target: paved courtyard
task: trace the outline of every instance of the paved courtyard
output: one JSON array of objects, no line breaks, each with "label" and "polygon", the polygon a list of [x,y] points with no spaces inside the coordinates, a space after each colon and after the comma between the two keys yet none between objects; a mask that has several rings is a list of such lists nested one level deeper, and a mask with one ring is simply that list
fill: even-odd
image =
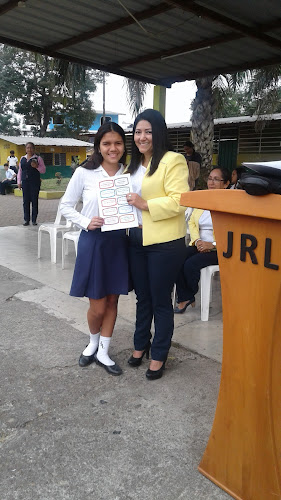
[{"label": "paved courtyard", "polygon": [[[50,247],[48,235],[44,235],[42,258],[37,260],[37,226],[22,227],[22,199],[10,195],[0,196],[0,289],[1,409],[0,459],[2,464],[0,476],[1,500],[116,500],[228,500],[229,496],[200,474],[197,469],[207,443],[215,411],[221,371],[222,338],[221,303],[219,280],[215,279],[209,322],[200,321],[200,296],[196,301],[196,307],[175,319],[175,331],[165,373],[161,380],[150,382],[145,379],[146,361],[135,371],[126,362],[131,353],[135,314],[135,293],[120,297],[118,317],[112,343],[112,356],[125,370],[121,377],[111,377],[102,368],[94,365],[82,370],[78,365],[79,355],[88,341],[88,329],[86,319],[87,299],[70,297],[69,291],[75,259],[74,249],[71,244],[65,270],[61,269],[61,239],[58,238],[57,264],[50,263]],[[39,222],[54,221],[59,200],[39,200]]]}]

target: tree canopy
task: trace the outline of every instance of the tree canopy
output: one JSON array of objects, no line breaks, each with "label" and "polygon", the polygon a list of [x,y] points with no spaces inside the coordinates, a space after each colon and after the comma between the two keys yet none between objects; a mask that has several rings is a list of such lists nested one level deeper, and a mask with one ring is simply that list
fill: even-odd
[{"label": "tree canopy", "polygon": [[26,125],[31,125],[33,133],[42,137],[47,135],[47,128],[51,118],[62,123],[56,126],[51,134],[57,136],[78,137],[80,130],[87,130],[93,122],[95,114],[90,96],[96,89],[96,84],[103,80],[100,72],[60,60],[7,46],[0,45],[0,70],[1,74],[0,87],[0,102],[3,111],[2,116],[7,117],[9,113],[14,112],[23,116]]}]

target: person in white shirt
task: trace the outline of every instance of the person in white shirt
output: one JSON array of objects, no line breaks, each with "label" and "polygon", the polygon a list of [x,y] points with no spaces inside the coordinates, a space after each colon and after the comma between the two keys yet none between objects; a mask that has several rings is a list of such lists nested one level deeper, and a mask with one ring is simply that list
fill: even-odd
[{"label": "person in white shirt", "polygon": [[16,184],[16,173],[11,169],[9,167],[7,163],[5,163],[4,166],[6,178],[0,183],[0,193],[1,195],[5,195],[6,193],[6,188],[12,185],[12,184]]},{"label": "person in white shirt", "polygon": [[[215,237],[213,231],[213,227],[211,215],[209,210],[202,210],[195,208],[192,213],[188,223],[191,240],[189,245],[186,249],[186,255],[184,264],[178,276],[176,283],[176,289],[178,305],[174,309],[174,314],[181,314],[185,312],[186,308],[190,305],[194,307],[195,303],[195,296],[198,291],[200,278],[200,273],[201,269],[211,265],[217,265],[218,261]],[[227,189],[230,183],[230,173],[227,169],[219,167],[214,167],[209,174],[207,185],[208,189]]]},{"label": "person in white shirt", "polygon": [[15,155],[14,150],[12,150],[11,149],[10,154],[7,159],[7,164],[8,162],[9,168],[11,168],[17,175],[18,171],[18,159]]},{"label": "person in white shirt", "polygon": [[[79,361],[79,366],[84,367],[94,362],[104,367],[107,372],[112,375],[122,375],[122,369],[109,357],[108,352],[111,339],[117,315],[118,298],[120,294],[128,294],[129,288],[129,277],[128,246],[126,230],[100,231],[105,221],[99,214],[98,199],[98,191],[99,183],[105,180],[110,181],[111,177],[123,174],[126,157],[125,135],[123,129],[117,124],[113,122],[107,122],[100,127],[95,137],[94,152],[88,161],[76,169],[69,183],[60,205],[61,212],[65,218],[71,221],[82,230],[79,238],[77,255],[70,295],[77,297],[89,297],[89,308],[87,317],[90,334],[90,342],[80,356]],[[84,206],[79,214],[74,207],[81,198]]]}]

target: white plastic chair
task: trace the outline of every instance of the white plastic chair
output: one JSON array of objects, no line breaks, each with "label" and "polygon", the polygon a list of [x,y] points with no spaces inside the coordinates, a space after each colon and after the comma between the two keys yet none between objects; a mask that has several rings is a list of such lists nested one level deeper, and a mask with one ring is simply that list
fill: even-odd
[{"label": "white plastic chair", "polygon": [[201,269],[200,284],[201,282],[201,321],[208,321],[209,317],[209,308],[211,299],[212,283],[212,278],[215,272],[219,272],[219,265],[211,265]]},{"label": "white plastic chair", "polygon": [[68,255],[68,241],[70,240],[74,242],[76,257],[77,255],[77,250],[78,242],[80,235],[81,231],[79,230],[77,231],[69,231],[63,234],[62,243],[62,269],[64,269],[65,265],[65,255]]},{"label": "white plastic chair", "polygon": [[60,211],[60,204],[58,208],[55,221],[54,223],[44,223],[39,226],[38,231],[38,260],[41,256],[42,232],[47,232],[50,236],[51,258],[51,263],[56,263],[56,245],[58,232],[59,233],[63,234],[68,231],[72,228],[72,223],[68,220],[64,223],[61,222],[63,216]]}]

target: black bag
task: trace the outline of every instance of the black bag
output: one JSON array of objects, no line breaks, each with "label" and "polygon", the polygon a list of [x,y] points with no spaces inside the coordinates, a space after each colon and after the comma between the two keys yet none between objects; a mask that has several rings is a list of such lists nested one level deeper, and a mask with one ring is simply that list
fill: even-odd
[{"label": "black bag", "polygon": [[248,194],[256,196],[260,196],[265,195],[271,193],[277,194],[281,194],[281,175],[279,178],[275,176],[269,175],[267,176],[263,175],[259,175],[259,173],[253,171],[251,172],[243,173],[240,178],[238,182],[238,188],[245,190]]}]

